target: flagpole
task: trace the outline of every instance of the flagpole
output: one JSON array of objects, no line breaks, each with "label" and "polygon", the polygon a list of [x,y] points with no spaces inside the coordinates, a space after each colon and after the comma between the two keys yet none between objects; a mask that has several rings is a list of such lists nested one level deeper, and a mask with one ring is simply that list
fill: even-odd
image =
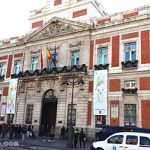
[{"label": "flagpole", "polygon": [[56,41],[55,43],[54,53],[54,57],[53,64],[54,62],[54,67],[56,67]]}]

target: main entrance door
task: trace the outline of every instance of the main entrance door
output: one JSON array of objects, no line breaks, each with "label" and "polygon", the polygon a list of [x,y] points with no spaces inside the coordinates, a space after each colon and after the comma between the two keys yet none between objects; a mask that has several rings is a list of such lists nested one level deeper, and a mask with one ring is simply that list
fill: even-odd
[{"label": "main entrance door", "polygon": [[56,120],[57,104],[57,99],[55,95],[55,91],[52,89],[47,90],[44,94],[43,99],[42,109],[41,118],[40,132],[40,135],[48,135],[50,132],[50,130],[52,127],[55,128]]}]

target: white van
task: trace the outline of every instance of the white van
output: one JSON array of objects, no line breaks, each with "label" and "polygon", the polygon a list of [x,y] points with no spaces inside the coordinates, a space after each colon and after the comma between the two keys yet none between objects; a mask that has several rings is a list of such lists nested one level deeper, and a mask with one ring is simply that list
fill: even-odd
[{"label": "white van", "polygon": [[119,132],[121,133],[116,133],[108,137],[106,140],[102,141],[98,141],[93,143],[91,147],[91,150],[150,150],[150,134],[146,133],[129,132]]}]

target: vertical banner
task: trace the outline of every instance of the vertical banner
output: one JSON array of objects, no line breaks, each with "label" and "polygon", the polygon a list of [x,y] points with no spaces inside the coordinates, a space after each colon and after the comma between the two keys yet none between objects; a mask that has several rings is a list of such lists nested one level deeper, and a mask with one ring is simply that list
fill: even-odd
[{"label": "vertical banner", "polygon": [[17,89],[18,79],[11,79],[9,85],[9,89],[8,93],[7,104],[6,113],[9,114],[14,114],[15,113],[15,109],[16,99]]},{"label": "vertical banner", "polygon": [[2,105],[1,108],[1,115],[0,116],[5,116],[6,114],[6,105]]},{"label": "vertical banner", "polygon": [[93,104],[94,108],[94,110],[93,108],[94,115],[107,115],[107,70],[97,70],[99,71],[94,71],[94,94],[93,98],[94,106]]}]

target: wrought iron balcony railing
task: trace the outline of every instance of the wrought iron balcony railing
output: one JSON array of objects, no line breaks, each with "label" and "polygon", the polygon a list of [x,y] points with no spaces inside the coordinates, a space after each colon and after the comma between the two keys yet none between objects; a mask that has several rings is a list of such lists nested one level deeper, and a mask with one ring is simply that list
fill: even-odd
[{"label": "wrought iron balcony railing", "polygon": [[108,69],[109,65],[110,64],[100,64],[98,65],[94,65],[95,70],[104,70]]},{"label": "wrought iron balcony railing", "polygon": [[136,88],[132,89],[128,89],[122,88],[123,94],[137,94],[137,90],[139,89]]},{"label": "wrought iron balcony railing", "polygon": [[78,65],[68,66],[60,67],[46,68],[38,70],[33,71],[31,70],[27,70],[24,72],[20,72],[17,74],[13,74],[12,73],[11,78],[19,78],[23,77],[36,76],[41,76],[50,74],[54,74],[55,76],[55,74],[68,73],[82,72],[87,73],[87,66],[84,64],[80,66]]},{"label": "wrought iron balcony railing", "polygon": [[139,67],[138,66],[138,60],[134,60],[136,61],[125,61],[121,62],[122,66],[122,69],[131,69]]}]

